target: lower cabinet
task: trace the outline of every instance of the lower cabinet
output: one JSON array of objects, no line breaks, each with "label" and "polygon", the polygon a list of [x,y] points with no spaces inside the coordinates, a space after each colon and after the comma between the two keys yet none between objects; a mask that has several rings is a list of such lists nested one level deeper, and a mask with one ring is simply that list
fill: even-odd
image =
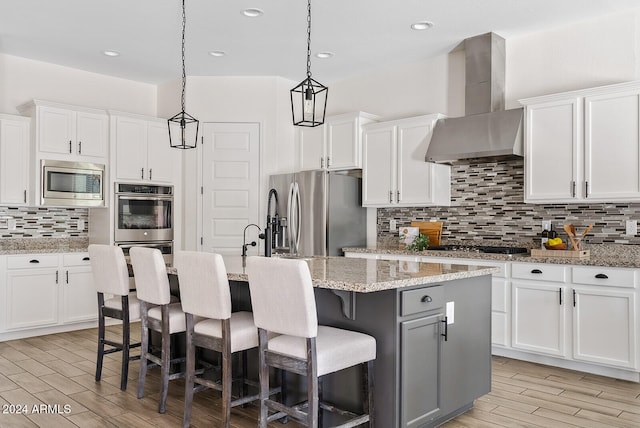
[{"label": "lower cabinet", "polygon": [[37,331],[41,334],[51,331],[46,329],[90,321],[95,321],[97,317],[97,300],[88,253],[67,253],[65,254],[43,254],[11,255],[0,258],[5,273],[0,280],[0,296],[4,296],[2,310],[6,315],[1,325],[0,332],[11,333],[11,337],[20,337],[20,332],[25,331],[25,337]]}]

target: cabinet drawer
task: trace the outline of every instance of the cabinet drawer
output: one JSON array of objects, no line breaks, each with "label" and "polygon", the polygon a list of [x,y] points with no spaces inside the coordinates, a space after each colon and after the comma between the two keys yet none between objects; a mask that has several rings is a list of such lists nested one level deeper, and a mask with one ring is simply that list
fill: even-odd
[{"label": "cabinet drawer", "polygon": [[573,283],[582,284],[604,286],[626,287],[633,288],[635,284],[635,277],[636,271],[631,269],[619,269],[595,267],[573,267]]},{"label": "cabinet drawer", "polygon": [[22,269],[45,268],[58,267],[58,254],[52,254],[46,255],[38,254],[33,255],[7,256],[7,269]]},{"label": "cabinet drawer", "polygon": [[90,266],[90,259],[88,253],[74,253],[70,254],[63,254],[63,266]]},{"label": "cabinet drawer", "polygon": [[546,264],[524,264],[514,263],[512,266],[512,278],[559,282],[566,282],[566,272],[567,268],[565,266]]},{"label": "cabinet drawer", "polygon": [[434,286],[432,287],[426,287],[418,289],[405,291],[401,292],[401,316],[405,316],[417,313],[433,310],[444,306],[444,286]]}]

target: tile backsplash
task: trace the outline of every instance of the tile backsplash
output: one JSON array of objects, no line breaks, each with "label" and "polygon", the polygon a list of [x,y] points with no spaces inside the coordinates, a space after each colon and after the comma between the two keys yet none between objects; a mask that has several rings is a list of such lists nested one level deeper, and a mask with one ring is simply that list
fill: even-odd
[{"label": "tile backsplash", "polygon": [[[88,237],[88,208],[82,208],[25,207],[16,207],[0,206],[0,238],[20,238],[75,237],[84,238]],[[10,224],[15,220],[15,230],[10,230]],[[84,228],[79,231],[78,226],[79,221],[84,224]]]},{"label": "tile backsplash", "polygon": [[524,194],[524,158],[512,158],[475,159],[455,162],[452,166],[451,177],[451,207],[386,208],[377,210],[377,236],[384,238],[397,236],[398,232],[389,232],[389,221],[395,218],[398,227],[409,226],[411,221],[443,221],[443,240],[490,240],[515,241],[532,240],[539,237],[542,220],[550,220],[561,237],[566,237],[562,228],[563,224],[573,223],[580,233],[589,224],[594,224],[594,228],[584,241],[588,243],[621,243],[640,244],[640,236],[625,236],[625,220],[640,220],[640,203],[525,204],[523,200]]}]

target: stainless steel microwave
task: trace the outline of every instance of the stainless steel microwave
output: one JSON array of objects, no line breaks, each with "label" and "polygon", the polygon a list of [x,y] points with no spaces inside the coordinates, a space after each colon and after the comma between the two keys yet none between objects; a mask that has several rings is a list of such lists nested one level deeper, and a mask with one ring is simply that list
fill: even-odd
[{"label": "stainless steel microwave", "polygon": [[42,183],[41,204],[59,206],[104,206],[104,165],[91,163],[50,160],[42,160]]}]

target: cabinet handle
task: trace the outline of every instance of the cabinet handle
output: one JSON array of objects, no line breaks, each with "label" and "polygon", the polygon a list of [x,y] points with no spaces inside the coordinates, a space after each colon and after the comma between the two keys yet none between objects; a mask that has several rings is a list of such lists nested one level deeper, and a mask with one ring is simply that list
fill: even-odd
[{"label": "cabinet handle", "polygon": [[572,181],[572,197],[575,198],[576,196],[576,182],[574,181]]},{"label": "cabinet handle", "polygon": [[58,284],[59,282],[59,273],[56,269],[55,282],[55,284]]},{"label": "cabinet handle", "polygon": [[448,328],[447,317],[445,316],[443,320],[440,321],[443,323],[444,323],[444,333],[440,335],[443,336],[445,342],[448,341]]},{"label": "cabinet handle", "polygon": [[562,288],[560,287],[558,291],[559,291],[559,305],[562,305],[563,303],[563,297]]},{"label": "cabinet handle", "polygon": [[69,152],[71,155],[72,151],[72,142],[70,139],[69,144]]},{"label": "cabinet handle", "polygon": [[141,168],[141,179],[144,179],[144,168]]},{"label": "cabinet handle", "polygon": [[433,299],[428,295],[426,295],[422,297],[420,301],[423,303],[429,303],[433,301]]},{"label": "cabinet handle", "polygon": [[389,191],[389,203],[392,203],[393,201],[393,192],[391,191]]},{"label": "cabinet handle", "polygon": [[69,284],[69,272],[67,269],[66,274],[66,284]]},{"label": "cabinet handle", "polygon": [[149,171],[149,179],[152,180],[152,168],[150,168]]},{"label": "cabinet handle", "polygon": [[329,168],[331,164],[330,163],[330,157],[327,157],[327,168]]},{"label": "cabinet handle", "polygon": [[588,181],[585,181],[585,198],[587,198],[589,193],[589,188]]},{"label": "cabinet handle", "polygon": [[81,148],[82,143],[80,140],[78,143],[78,154],[82,154]]},{"label": "cabinet handle", "polygon": [[320,167],[323,168],[324,168],[324,159],[325,158],[321,157]]},{"label": "cabinet handle", "polygon": [[397,197],[397,201],[399,204],[401,199],[400,194],[401,196],[399,189],[396,193]]},{"label": "cabinet handle", "polygon": [[24,190],[24,203],[28,202],[27,201],[27,190]]},{"label": "cabinet handle", "polygon": [[608,276],[605,274],[600,273],[595,275],[595,278],[600,279],[608,279]]},{"label": "cabinet handle", "polygon": [[90,257],[85,257],[81,260],[84,261],[89,261],[90,259]]},{"label": "cabinet handle", "polygon": [[542,271],[539,269],[534,269],[530,271],[532,272],[530,273],[535,274],[542,274]]},{"label": "cabinet handle", "polygon": [[573,304],[574,308],[576,305],[577,295],[576,297],[576,292],[577,291],[573,290]]},{"label": "cabinet handle", "polygon": [[28,262],[31,263],[35,264],[40,263],[40,261],[36,259],[33,259]]}]

